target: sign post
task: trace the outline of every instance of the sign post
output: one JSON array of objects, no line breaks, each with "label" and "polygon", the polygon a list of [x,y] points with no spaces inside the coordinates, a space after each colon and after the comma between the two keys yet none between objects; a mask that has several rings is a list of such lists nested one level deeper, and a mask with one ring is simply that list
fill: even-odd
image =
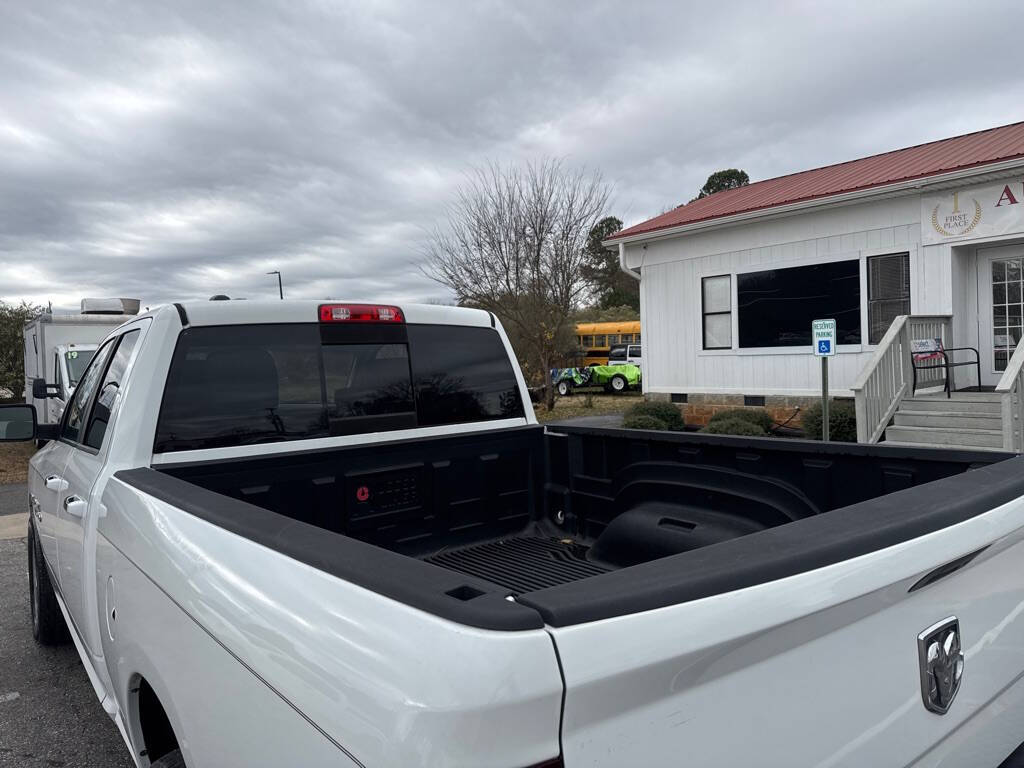
[{"label": "sign post", "polygon": [[832,319],[812,320],[812,344],[814,354],[821,358],[822,400],[822,438],[826,443],[829,439],[829,421],[828,376],[828,358],[836,354],[836,321]]}]

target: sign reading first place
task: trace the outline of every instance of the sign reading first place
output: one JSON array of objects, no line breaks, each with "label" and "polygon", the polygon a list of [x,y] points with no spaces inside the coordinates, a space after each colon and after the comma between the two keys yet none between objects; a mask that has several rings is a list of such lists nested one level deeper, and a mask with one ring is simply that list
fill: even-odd
[{"label": "sign reading first place", "polygon": [[836,321],[833,319],[812,320],[812,339],[813,351],[816,356],[823,357],[834,356],[836,353]]}]

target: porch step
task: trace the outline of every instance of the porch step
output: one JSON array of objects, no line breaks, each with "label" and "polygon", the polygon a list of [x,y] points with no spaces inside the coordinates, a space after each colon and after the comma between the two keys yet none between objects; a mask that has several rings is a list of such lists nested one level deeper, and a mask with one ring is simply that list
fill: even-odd
[{"label": "porch step", "polygon": [[977,447],[1000,448],[1004,445],[1001,429],[957,428],[918,426],[905,426],[894,425],[885,428],[886,443],[891,442],[927,444],[937,447]]},{"label": "porch step", "polygon": [[893,447],[924,448],[943,450],[959,449],[973,451],[984,451],[1001,452],[1006,449],[983,446],[951,445],[942,445],[931,443],[920,443],[890,440],[886,440],[882,445]]},{"label": "porch step", "polygon": [[894,416],[894,425],[899,426],[927,427],[945,429],[968,429],[1001,430],[1001,416],[999,412],[987,412],[955,410],[900,410]]},{"label": "porch step", "polygon": [[1001,415],[1001,395],[994,393],[954,393],[952,397],[947,399],[944,395],[940,396],[920,396],[904,399],[899,406],[900,412],[950,412]]}]

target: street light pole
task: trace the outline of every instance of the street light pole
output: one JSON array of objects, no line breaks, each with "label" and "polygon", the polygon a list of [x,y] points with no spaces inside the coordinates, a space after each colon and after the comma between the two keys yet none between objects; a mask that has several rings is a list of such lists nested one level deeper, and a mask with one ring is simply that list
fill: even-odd
[{"label": "street light pole", "polygon": [[265,274],[272,275],[277,275],[277,277],[279,288],[279,296],[282,301],[283,299],[283,289],[281,273],[280,271],[272,271]]}]

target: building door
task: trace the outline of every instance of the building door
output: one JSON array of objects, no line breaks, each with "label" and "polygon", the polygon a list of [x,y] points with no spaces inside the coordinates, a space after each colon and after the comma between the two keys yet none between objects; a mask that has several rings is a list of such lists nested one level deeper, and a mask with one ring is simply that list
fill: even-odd
[{"label": "building door", "polygon": [[1024,245],[978,250],[978,264],[979,352],[981,360],[982,385],[996,386],[1022,336],[1024,317]]}]

